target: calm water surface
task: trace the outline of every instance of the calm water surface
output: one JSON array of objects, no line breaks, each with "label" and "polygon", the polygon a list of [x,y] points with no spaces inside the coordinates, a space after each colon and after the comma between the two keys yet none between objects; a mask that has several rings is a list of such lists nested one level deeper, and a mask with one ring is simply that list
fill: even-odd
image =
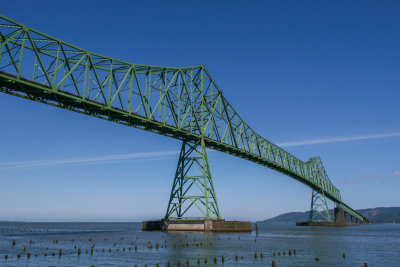
[{"label": "calm water surface", "polygon": [[[379,266],[400,267],[400,224],[394,224],[342,227],[297,227],[292,224],[258,224],[259,233],[222,234],[181,232],[177,233],[153,232],[142,232],[140,223],[8,223],[0,223],[0,266],[135,266],[156,266],[157,261],[161,266],[167,266],[168,260],[172,266],[178,266],[178,260],[182,266],[198,266],[198,258],[201,266],[271,266],[272,259],[276,261],[276,266],[364,266],[364,261],[370,266]],[[61,248],[62,256],[58,255]],[[77,255],[80,247],[81,254]],[[213,264],[216,256],[217,263]],[[224,255],[224,263],[221,262]]]}]

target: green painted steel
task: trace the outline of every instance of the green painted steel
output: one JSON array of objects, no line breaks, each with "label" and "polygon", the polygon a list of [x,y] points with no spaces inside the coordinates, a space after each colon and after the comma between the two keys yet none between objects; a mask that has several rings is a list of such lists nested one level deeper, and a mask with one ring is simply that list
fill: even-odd
[{"label": "green painted steel", "polygon": [[242,119],[226,99],[211,76],[203,65],[179,68],[134,64],[90,52],[40,32],[0,15],[0,91],[9,94],[40,102],[137,128],[178,139],[190,143],[195,143],[203,138],[206,147],[221,151],[268,167],[300,181],[340,205],[349,213],[363,222],[364,218],[342,202],[340,192],[332,183],[328,177],[319,158],[313,158],[304,162],[260,136]]},{"label": "green painted steel", "polygon": [[310,213],[309,221],[327,221],[332,222],[332,221],[326,199],[324,193],[325,192],[320,193],[314,190],[313,189],[312,194]]},{"label": "green painted steel", "polygon": [[[211,174],[207,156],[206,147],[203,138],[194,143],[183,142],[173,184],[166,214],[164,219],[193,219],[197,218],[216,219],[221,219]],[[195,211],[200,211],[201,216],[200,217],[195,214],[192,207],[195,207]]]}]

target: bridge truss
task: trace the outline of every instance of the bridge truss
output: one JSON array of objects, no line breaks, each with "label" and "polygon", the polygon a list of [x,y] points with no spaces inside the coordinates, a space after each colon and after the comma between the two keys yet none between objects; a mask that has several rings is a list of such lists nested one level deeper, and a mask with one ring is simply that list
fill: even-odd
[{"label": "bridge truss", "polygon": [[[205,213],[204,217],[220,217],[213,186],[204,188],[205,182],[212,186],[212,181],[205,149],[210,148],[245,159],[278,171],[310,187],[315,192],[331,200],[348,214],[363,222],[367,220],[343,202],[339,190],[332,184],[319,158],[315,157],[304,162],[257,134],[239,115],[224,96],[206,68],[202,65],[180,68],[134,64],[90,52],[40,32],[0,15],[0,92],[24,98],[118,123],[181,140],[187,145],[199,145],[200,157],[203,161],[200,166],[202,183],[182,174],[193,166],[183,164],[179,175],[179,163],[172,190],[166,217],[173,216],[174,211],[177,218],[183,218],[182,213],[177,213],[177,206],[181,205],[196,206]],[[183,180],[192,185],[187,190],[197,187],[203,192],[200,198],[188,197],[179,185]],[[197,161],[181,155],[180,161],[195,163]],[[206,195],[211,202],[205,203]],[[211,204],[204,209],[199,206]]]}]

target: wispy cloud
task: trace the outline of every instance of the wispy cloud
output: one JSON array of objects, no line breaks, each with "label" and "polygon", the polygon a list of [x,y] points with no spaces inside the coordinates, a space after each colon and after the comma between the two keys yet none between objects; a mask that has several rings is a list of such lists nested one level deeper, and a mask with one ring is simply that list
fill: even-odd
[{"label": "wispy cloud", "polygon": [[343,142],[354,141],[362,140],[375,139],[391,137],[400,137],[400,132],[396,132],[398,133],[379,134],[371,135],[364,135],[345,137],[328,138],[324,139],[316,139],[300,141],[296,141],[283,143],[278,144],[278,146],[284,147],[303,146],[320,144],[331,143]]},{"label": "wispy cloud", "polygon": [[392,174],[396,175],[400,175],[400,171],[396,171]]},{"label": "wispy cloud", "polygon": [[360,176],[352,179],[348,179],[346,180],[341,184],[349,184],[360,183],[367,180],[380,180],[384,177],[378,175],[368,174],[364,174]]},{"label": "wispy cloud", "polygon": [[136,153],[126,154],[108,155],[93,157],[82,158],[66,159],[45,160],[35,161],[29,161],[7,162],[0,162],[0,170],[9,169],[27,168],[36,167],[46,167],[62,165],[88,164],[102,164],[115,162],[123,160],[128,160],[144,158],[151,159],[170,156],[174,156],[179,154],[179,151],[166,151],[162,152],[156,152]]}]

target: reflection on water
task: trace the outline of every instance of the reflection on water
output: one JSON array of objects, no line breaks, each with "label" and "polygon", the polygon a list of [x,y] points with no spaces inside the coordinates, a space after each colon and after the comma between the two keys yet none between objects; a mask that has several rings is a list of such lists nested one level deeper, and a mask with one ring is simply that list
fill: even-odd
[{"label": "reflection on water", "polygon": [[[400,224],[395,224],[343,227],[297,227],[292,224],[258,224],[258,236],[254,233],[235,233],[225,234],[221,233],[177,232],[173,233],[157,232],[141,232],[141,223],[22,223],[2,222],[0,226],[0,266],[92,266],[143,266],[156,266],[156,262],[166,267],[169,260],[171,266],[177,266],[178,261],[184,266],[198,266],[198,260],[201,266],[271,266],[272,259],[276,261],[276,266],[363,266],[364,262],[368,262],[369,266],[400,266]],[[224,263],[221,262],[224,255]]]}]

